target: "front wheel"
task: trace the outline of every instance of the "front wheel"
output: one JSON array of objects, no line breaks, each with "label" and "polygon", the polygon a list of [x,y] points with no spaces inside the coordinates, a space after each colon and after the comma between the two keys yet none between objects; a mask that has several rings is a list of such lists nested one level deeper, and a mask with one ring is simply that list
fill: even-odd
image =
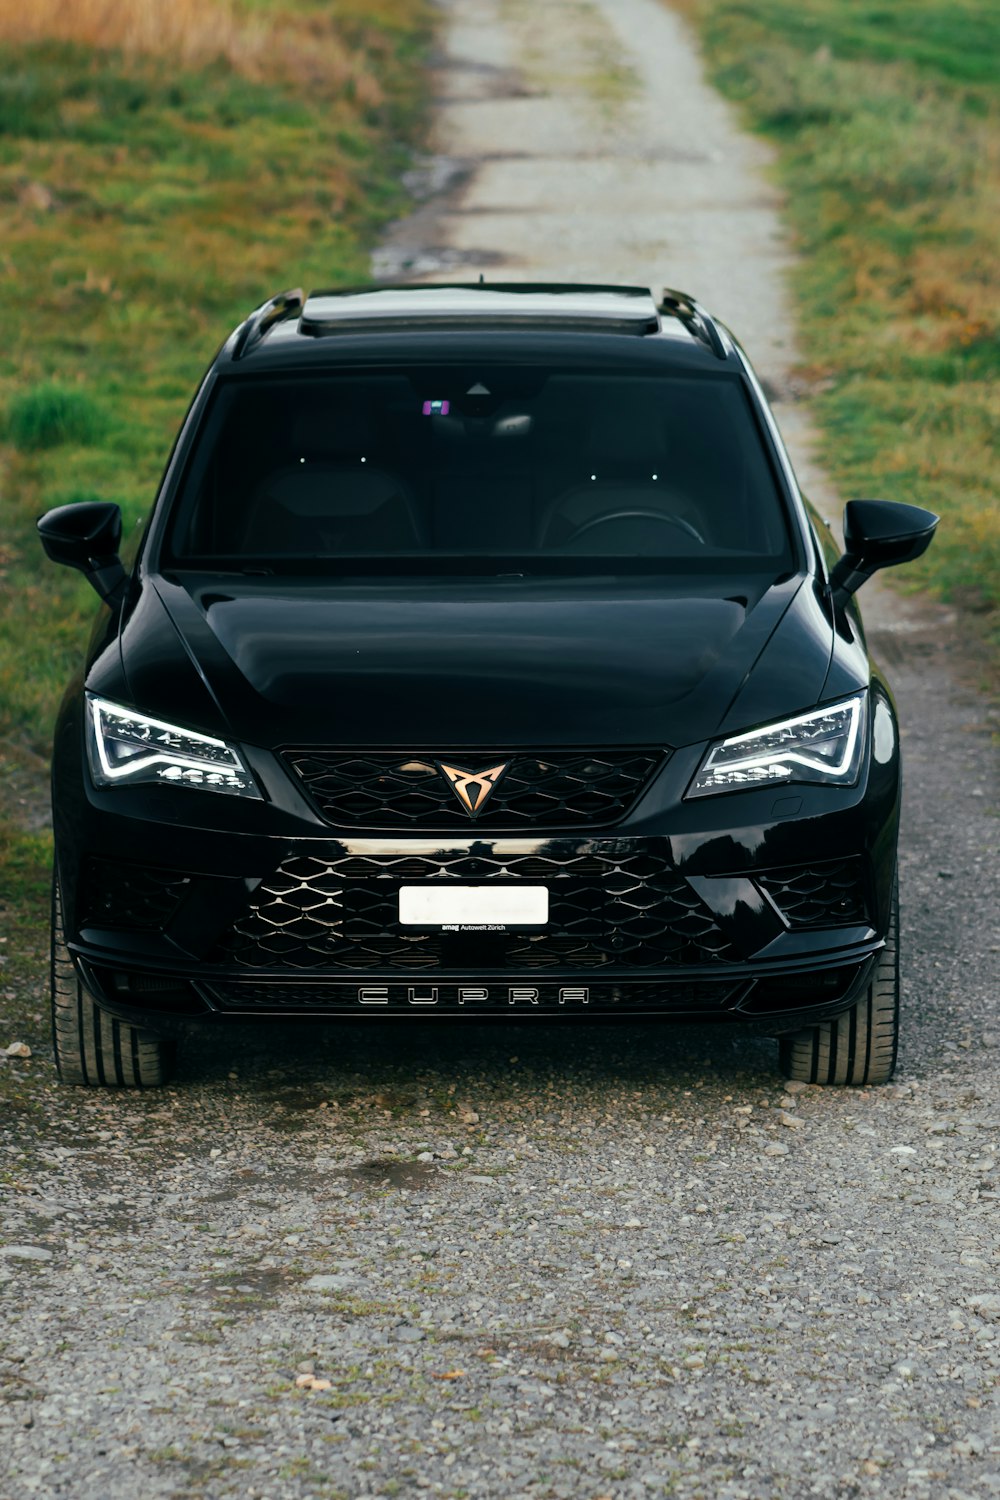
[{"label": "front wheel", "polygon": [[868,986],[862,997],[847,1011],[832,1020],[779,1039],[779,1065],[785,1078],[808,1083],[856,1086],[886,1083],[892,1076],[896,1064],[900,1018],[899,929],[898,885],[894,878],[889,922],[884,947],[880,952]]},{"label": "front wheel", "polygon": [[167,1081],[173,1051],[172,1045],[162,1038],[118,1020],[100,1009],[80,981],[64,939],[60,893],[54,880],[52,906],[51,983],[53,1040],[57,1071],[62,1082],[86,1086],[155,1087]]}]

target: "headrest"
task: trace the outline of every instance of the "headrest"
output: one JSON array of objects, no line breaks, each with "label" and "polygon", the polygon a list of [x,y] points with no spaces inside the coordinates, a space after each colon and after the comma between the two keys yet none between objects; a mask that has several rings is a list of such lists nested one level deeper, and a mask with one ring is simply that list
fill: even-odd
[{"label": "headrest", "polygon": [[661,411],[654,411],[644,404],[640,405],[601,411],[591,423],[587,440],[588,457],[597,465],[602,463],[611,465],[634,464],[640,465],[663,459],[665,451]]},{"label": "headrest", "polygon": [[291,449],[295,457],[346,457],[364,454],[366,447],[370,448],[374,440],[375,428],[368,411],[356,406],[347,406],[331,401],[327,403],[311,405],[302,409],[296,414],[291,430]]}]

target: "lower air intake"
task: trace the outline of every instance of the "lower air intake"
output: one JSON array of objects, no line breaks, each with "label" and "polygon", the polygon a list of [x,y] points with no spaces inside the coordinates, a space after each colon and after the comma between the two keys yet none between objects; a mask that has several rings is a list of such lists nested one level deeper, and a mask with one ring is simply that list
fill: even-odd
[{"label": "lower air intake", "polygon": [[516,984],[491,980],[473,985],[429,983],[422,979],[412,984],[394,982],[369,986],[343,983],[217,982],[200,986],[207,999],[219,1009],[232,1012],[389,1014],[393,1013],[439,1013],[470,1016],[507,1013],[513,1017],[540,1014],[580,1014],[634,1012],[710,1015],[726,1010],[747,986],[730,982],[633,983],[617,985],[601,983],[583,987],[529,978]]},{"label": "lower air intake", "polygon": [[[215,960],[257,969],[431,972],[440,969],[453,971],[628,970],[734,962],[740,957],[691,886],[660,855],[618,849],[612,840],[558,856],[531,853],[476,855],[446,850],[434,855],[291,857],[258,888],[250,905],[228,933]],[[455,936],[401,927],[398,921],[399,883],[430,878],[487,882],[493,879],[541,881],[550,889],[549,923],[541,933],[476,934],[474,954]]]}]

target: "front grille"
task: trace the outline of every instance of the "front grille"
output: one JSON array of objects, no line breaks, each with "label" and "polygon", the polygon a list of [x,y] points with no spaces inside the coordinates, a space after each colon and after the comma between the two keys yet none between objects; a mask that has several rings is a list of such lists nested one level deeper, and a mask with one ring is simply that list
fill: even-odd
[{"label": "front grille", "polygon": [[791,928],[801,928],[856,924],[868,921],[861,858],[852,856],[840,860],[817,863],[810,866],[774,870],[754,878],[771,899]]},{"label": "front grille", "polygon": [[190,878],[175,871],[91,858],[84,867],[79,896],[81,913],[78,925],[137,930],[161,930],[168,922],[191,885]]},{"label": "front grille", "polygon": [[[344,856],[327,860],[311,856],[287,859],[256,891],[252,903],[226,936],[219,958],[252,968],[337,969],[376,972],[401,968],[411,972],[472,966],[475,970],[602,969],[689,965],[736,960],[739,956],[689,884],[661,856],[629,849],[620,853],[611,841],[587,845],[584,852],[559,855],[501,853],[495,845],[490,856],[447,850],[433,856]],[[429,878],[483,882],[494,878],[543,881],[550,890],[549,923],[543,932],[476,933],[475,937],[414,931],[398,925],[398,885]]]},{"label": "front grille", "polygon": [[214,982],[200,986],[213,1005],[226,1011],[349,1012],[357,1014],[434,1012],[472,1016],[500,1013],[516,1018],[536,1013],[583,1014],[613,1010],[711,1014],[724,1010],[746,990],[746,984],[723,981],[648,982],[615,984],[599,983],[581,989],[544,981],[511,987],[505,982],[491,982],[475,988],[467,986],[390,983],[375,990],[352,983]]},{"label": "front grille", "polygon": [[438,766],[439,762],[477,773],[506,763],[507,768],[475,819],[477,830],[552,830],[607,826],[622,820],[667,754],[664,750],[566,751],[543,753],[442,752],[441,756],[319,750],[288,750],[282,757],[324,819],[345,830],[420,832],[469,831],[471,818]]}]

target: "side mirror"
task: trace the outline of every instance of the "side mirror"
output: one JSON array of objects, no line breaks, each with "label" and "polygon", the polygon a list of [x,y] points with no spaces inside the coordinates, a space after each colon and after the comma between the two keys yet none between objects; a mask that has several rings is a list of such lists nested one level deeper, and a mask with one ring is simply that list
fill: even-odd
[{"label": "side mirror", "polygon": [[938,515],[918,507],[896,502],[872,500],[852,500],[846,504],[844,522],[845,552],[832,570],[831,583],[834,601],[842,605],[877,570],[915,560],[927,550],[939,521]]},{"label": "side mirror", "polygon": [[119,505],[108,502],[83,502],[53,508],[38,520],[37,527],[45,553],[53,561],[82,571],[101,597],[114,608],[122,602],[127,584],[127,575],[118,555],[122,533],[122,519]]}]

